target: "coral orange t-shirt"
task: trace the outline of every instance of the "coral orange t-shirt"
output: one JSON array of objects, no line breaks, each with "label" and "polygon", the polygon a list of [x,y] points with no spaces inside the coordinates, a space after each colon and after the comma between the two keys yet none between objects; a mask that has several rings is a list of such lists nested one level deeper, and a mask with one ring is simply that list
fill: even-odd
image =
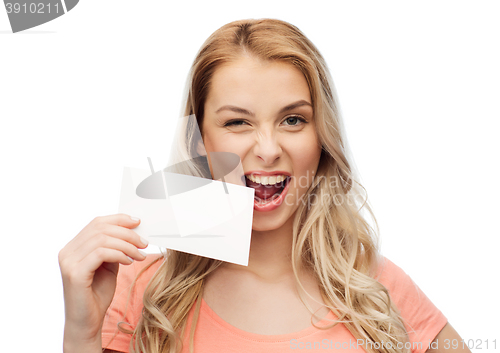
[{"label": "coral orange t-shirt", "polygon": [[[355,352],[366,352],[360,344],[364,343],[356,340],[343,324],[339,324],[330,329],[322,330],[312,326],[298,332],[280,335],[264,335],[247,332],[233,326],[222,320],[202,299],[199,317],[194,336],[194,352],[220,353],[233,352],[268,352],[277,353],[308,349],[332,350],[336,349],[349,350]],[[409,334],[410,342],[406,344],[415,353],[424,353],[428,348],[430,343],[447,323],[447,319],[432,303],[404,271],[385,258],[378,279],[388,290],[390,297],[400,311]],[[159,261],[150,267],[138,280],[131,293],[129,288],[139,271],[153,258],[150,254],[146,260],[127,266],[120,265],[117,287],[113,301],[108,310],[103,324],[102,333],[103,348],[129,353],[130,334],[123,333],[117,329],[118,322],[126,322],[126,328],[133,329],[141,317],[142,307],[142,297],[148,282],[163,260]],[[189,314],[183,344],[183,353],[189,352],[188,342],[190,327],[194,312],[194,305]],[[331,311],[324,319],[315,324],[318,326],[326,326],[337,318]]]}]

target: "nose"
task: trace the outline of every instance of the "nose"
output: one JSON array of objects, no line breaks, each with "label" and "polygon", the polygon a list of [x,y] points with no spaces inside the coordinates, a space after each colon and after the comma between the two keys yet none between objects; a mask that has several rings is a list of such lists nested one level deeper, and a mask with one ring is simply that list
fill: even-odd
[{"label": "nose", "polygon": [[271,165],[280,158],[283,152],[280,144],[278,138],[275,133],[270,131],[264,132],[260,131],[257,135],[256,142],[254,148],[254,152],[258,158],[262,160],[266,165]]}]

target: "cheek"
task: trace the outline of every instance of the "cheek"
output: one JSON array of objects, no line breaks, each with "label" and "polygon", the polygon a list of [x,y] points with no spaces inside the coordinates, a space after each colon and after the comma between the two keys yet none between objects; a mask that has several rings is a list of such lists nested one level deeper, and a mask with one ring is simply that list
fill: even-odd
[{"label": "cheek", "polygon": [[301,170],[309,170],[313,169],[315,170],[319,162],[320,157],[321,153],[321,149],[318,144],[317,140],[313,139],[305,141],[296,140],[293,144],[290,145],[290,154],[293,160],[296,167]]},{"label": "cheek", "polygon": [[288,150],[291,156],[293,168],[293,173],[295,178],[294,183],[298,193],[298,196],[303,195],[312,183],[315,174],[316,174],[321,154],[321,150],[317,144],[317,142],[310,141],[309,143],[305,143],[295,144],[292,150]]},{"label": "cheek", "polygon": [[237,154],[242,160],[246,150],[248,150],[247,143],[245,143],[245,139],[239,138],[238,137],[224,134],[219,135],[221,136],[211,136],[207,135],[204,137],[205,145],[207,149],[207,152],[211,151],[222,152],[229,152]]}]

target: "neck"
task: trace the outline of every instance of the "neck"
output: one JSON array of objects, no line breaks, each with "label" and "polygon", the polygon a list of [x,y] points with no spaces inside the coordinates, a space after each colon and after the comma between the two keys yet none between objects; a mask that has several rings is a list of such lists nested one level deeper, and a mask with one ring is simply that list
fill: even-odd
[{"label": "neck", "polygon": [[229,269],[233,269],[252,273],[264,279],[270,279],[284,276],[288,276],[293,273],[291,260],[292,248],[293,224],[293,216],[291,216],[284,225],[277,229],[266,231],[257,231],[253,230],[252,233],[248,266],[242,266],[229,263],[225,263],[225,267]]}]

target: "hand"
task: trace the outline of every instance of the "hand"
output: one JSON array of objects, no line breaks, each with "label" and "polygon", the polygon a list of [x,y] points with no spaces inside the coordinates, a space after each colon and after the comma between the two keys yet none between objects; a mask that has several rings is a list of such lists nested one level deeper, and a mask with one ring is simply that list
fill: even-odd
[{"label": "hand", "polygon": [[137,249],[147,247],[147,242],[131,229],[138,226],[140,222],[125,214],[117,214],[95,218],[72,240],[59,252],[59,263],[63,281],[65,308],[65,324],[64,347],[78,347],[78,350],[93,349],[101,348],[101,329],[106,311],[112,301],[116,287],[116,280],[118,272],[119,264],[130,265],[134,260],[143,261],[146,255]]}]

